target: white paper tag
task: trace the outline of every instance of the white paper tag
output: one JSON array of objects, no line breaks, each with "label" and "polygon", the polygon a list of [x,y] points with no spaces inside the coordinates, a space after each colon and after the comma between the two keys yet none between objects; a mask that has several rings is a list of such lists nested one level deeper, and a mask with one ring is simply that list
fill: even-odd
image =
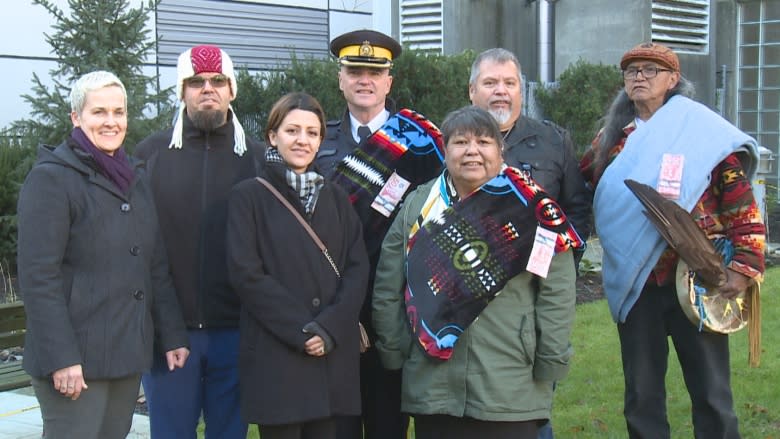
[{"label": "white paper tag", "polygon": [[526,270],[541,277],[546,278],[554,253],[555,244],[557,239],[557,233],[537,226],[534,242],[528,262]]},{"label": "white paper tag", "polygon": [[407,190],[411,186],[410,182],[401,177],[394,172],[380,191],[372,203],[371,207],[388,218],[393,212]]},{"label": "white paper tag", "polygon": [[657,190],[664,198],[675,200],[679,198],[684,164],[684,155],[678,154],[669,154],[667,153],[663,155]]}]

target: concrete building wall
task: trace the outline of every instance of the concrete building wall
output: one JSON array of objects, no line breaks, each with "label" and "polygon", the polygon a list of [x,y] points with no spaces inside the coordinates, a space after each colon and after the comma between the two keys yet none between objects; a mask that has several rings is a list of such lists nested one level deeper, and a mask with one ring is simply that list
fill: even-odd
[{"label": "concrete building wall", "polygon": [[555,45],[555,60],[554,69],[556,78],[571,64],[575,63],[580,59],[593,63],[600,63],[617,66],[623,53],[641,41],[649,41],[651,36],[651,4],[649,0],[599,0],[586,2],[580,1],[558,1],[554,3]]},{"label": "concrete building wall", "polygon": [[[593,63],[602,63],[610,65],[619,65],[621,55],[634,46],[644,41],[650,41],[652,36],[651,23],[652,15],[651,0],[599,0],[590,2],[572,1],[558,1],[554,3],[555,23],[555,76],[557,77],[571,64],[580,59]],[[697,90],[697,100],[714,108],[715,100],[715,55],[710,49],[710,53],[698,54],[678,52],[683,75],[695,83]],[[710,48],[715,47],[716,14],[717,9],[713,7],[710,12]]]},{"label": "concrete building wall", "polygon": [[456,54],[468,49],[479,51],[495,47],[502,47],[514,52],[522,64],[524,73],[532,80],[536,77],[537,47],[537,7],[535,3],[513,0],[464,0],[443,2],[443,34],[445,54]]},{"label": "concrete building wall", "polygon": [[713,28],[716,70],[715,84],[716,88],[724,88],[724,96],[722,97],[724,117],[733,123],[736,123],[736,84],[737,46],[737,6],[733,0],[715,0],[713,7],[715,8],[718,19]]},{"label": "concrete building wall", "polygon": [[[712,109],[717,111],[716,92],[716,42],[719,29],[717,15],[717,9],[711,1],[710,13],[709,32],[709,50],[705,54],[685,53],[678,53],[682,72],[684,76],[693,82],[696,88],[696,100],[706,105]],[[735,38],[734,34],[728,36],[724,34],[724,38]]]}]

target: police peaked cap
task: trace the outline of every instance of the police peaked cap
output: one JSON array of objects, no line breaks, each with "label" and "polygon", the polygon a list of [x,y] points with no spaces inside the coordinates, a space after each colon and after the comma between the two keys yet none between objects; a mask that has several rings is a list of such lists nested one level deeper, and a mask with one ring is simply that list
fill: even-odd
[{"label": "police peaked cap", "polygon": [[393,64],[393,60],[401,54],[402,47],[395,39],[382,33],[371,30],[357,30],[340,35],[331,41],[330,48],[332,54],[338,58],[340,64],[344,66],[356,66],[376,68],[390,68]]}]

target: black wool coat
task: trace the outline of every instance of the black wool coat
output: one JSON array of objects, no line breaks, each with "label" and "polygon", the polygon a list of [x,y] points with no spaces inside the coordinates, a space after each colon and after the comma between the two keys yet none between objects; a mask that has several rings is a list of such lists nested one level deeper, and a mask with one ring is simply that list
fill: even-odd
[{"label": "black wool coat", "polygon": [[[341,273],[340,280],[312,239],[291,213],[267,189],[253,178],[238,184],[231,192],[228,210],[228,265],[230,280],[241,300],[240,348],[239,353],[241,412],[245,421],[265,425],[297,423],[339,415],[356,415],[360,413],[359,372],[359,312],[366,292],[369,266],[362,238],[361,225],[344,192],[334,184],[326,182],[321,191],[310,224],[328,249]],[[311,335],[302,331],[309,322],[316,322],[333,340],[334,348],[323,357],[310,356],[304,352],[304,343]],[[286,183],[281,166],[269,164],[262,173],[303,216],[307,217],[297,195]]]},{"label": "black wool coat", "polygon": [[160,350],[165,351],[188,345],[188,338],[169,272],[152,196],[142,163],[134,163],[135,177],[128,194],[124,194],[111,182],[90,166],[87,155],[68,141],[53,150],[41,146],[38,161],[28,175],[20,192],[18,204],[18,270],[20,290],[27,314],[24,367],[31,376],[43,378],[62,368],[81,364],[87,385],[93,379],[112,379],[140,373],[151,368],[155,338]]}]

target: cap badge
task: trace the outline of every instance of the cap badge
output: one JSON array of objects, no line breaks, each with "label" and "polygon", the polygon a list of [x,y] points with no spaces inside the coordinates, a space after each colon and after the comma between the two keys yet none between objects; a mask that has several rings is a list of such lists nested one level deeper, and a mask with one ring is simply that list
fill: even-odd
[{"label": "cap badge", "polygon": [[364,41],[360,47],[359,52],[360,56],[367,57],[373,57],[374,53],[374,50],[369,41]]}]

